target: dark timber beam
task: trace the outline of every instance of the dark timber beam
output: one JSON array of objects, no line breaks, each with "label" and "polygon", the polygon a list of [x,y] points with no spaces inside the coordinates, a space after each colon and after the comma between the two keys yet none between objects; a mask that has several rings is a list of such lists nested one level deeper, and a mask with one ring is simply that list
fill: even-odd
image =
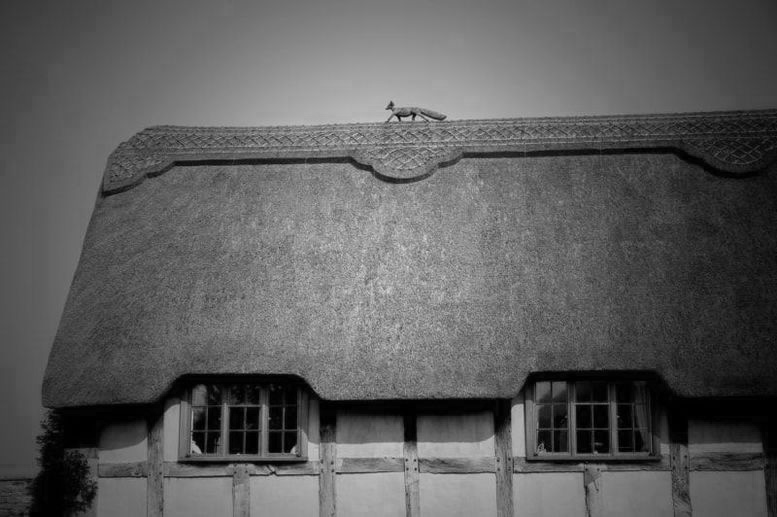
[{"label": "dark timber beam", "polygon": [[151,411],[149,418],[147,422],[148,427],[147,464],[146,470],[147,478],[147,517],[162,517],[164,513],[164,468],[163,445],[163,412],[161,406]]},{"label": "dark timber beam", "polygon": [[336,414],[335,408],[322,401],[320,412],[320,463],[319,486],[319,517],[334,517],[336,513]]},{"label": "dark timber beam", "polygon": [[415,406],[409,404],[405,407],[403,412],[404,434],[404,442],[403,446],[406,513],[407,517],[416,517],[420,516],[420,498],[419,481],[420,477],[419,466],[417,440],[417,414]]},{"label": "dark timber beam", "polygon": [[495,455],[496,489],[497,517],[513,517],[514,513],[513,488],[513,473],[511,429],[511,407],[510,400],[499,400],[495,403],[494,412],[494,433]]},{"label": "dark timber beam", "polygon": [[690,477],[690,460],[688,448],[688,419],[683,407],[675,407],[670,409],[668,417],[670,444],[670,455],[672,494],[672,500],[674,512],[674,517],[692,517],[692,511],[689,485]]}]

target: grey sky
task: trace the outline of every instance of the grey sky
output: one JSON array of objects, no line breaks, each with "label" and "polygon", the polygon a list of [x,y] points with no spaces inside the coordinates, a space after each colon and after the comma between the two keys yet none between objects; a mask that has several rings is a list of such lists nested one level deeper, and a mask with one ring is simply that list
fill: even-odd
[{"label": "grey sky", "polygon": [[494,1],[247,1],[218,5],[202,2],[8,1],[0,3],[0,290],[0,395],[5,412],[0,432],[0,475],[33,472],[42,375],[108,154],[122,141],[144,127],[157,124],[210,125],[267,125],[383,121],[387,101],[426,106],[448,114],[450,119],[777,108],[777,31],[777,3],[772,0],[721,1]]}]

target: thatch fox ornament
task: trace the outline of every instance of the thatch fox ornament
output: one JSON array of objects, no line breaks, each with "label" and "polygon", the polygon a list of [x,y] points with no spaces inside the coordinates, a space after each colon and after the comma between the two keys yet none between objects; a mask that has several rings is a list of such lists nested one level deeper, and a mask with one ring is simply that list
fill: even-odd
[{"label": "thatch fox ornament", "polygon": [[441,121],[445,119],[446,115],[428,109],[416,107],[395,107],[393,101],[390,101],[385,110],[390,110],[393,112],[386,121],[388,123],[395,116],[400,123],[402,118],[410,116],[411,120],[415,120],[417,115],[427,121],[431,119]]}]

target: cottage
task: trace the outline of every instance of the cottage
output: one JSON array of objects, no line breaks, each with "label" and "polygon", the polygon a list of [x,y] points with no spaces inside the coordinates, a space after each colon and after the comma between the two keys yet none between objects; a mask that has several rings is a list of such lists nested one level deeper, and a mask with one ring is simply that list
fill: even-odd
[{"label": "cottage", "polygon": [[777,467],[775,429],[777,381],[777,111],[647,116],[485,120],[244,128],[152,127],[137,134],[111,154],[45,375],[43,405],[64,410],[78,445],[88,453],[99,491],[91,513],[112,516],[317,515],[530,516],[777,515]]}]

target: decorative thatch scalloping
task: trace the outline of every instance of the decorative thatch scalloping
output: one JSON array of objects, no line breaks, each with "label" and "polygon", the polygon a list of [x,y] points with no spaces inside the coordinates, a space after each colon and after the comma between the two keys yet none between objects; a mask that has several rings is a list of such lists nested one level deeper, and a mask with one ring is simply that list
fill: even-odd
[{"label": "decorative thatch scalloping", "polygon": [[696,113],[664,115],[617,116],[450,121],[439,123],[414,123],[352,124],[298,127],[227,128],[162,126],[146,129],[121,145],[110,157],[104,177],[103,190],[107,193],[118,191],[139,183],[145,177],[169,169],[174,163],[207,159],[229,160],[295,158],[350,158],[370,167],[384,179],[405,181],[426,178],[442,163],[453,161],[467,153],[532,153],[554,151],[601,151],[666,148],[686,153],[721,171],[736,174],[752,172],[763,168],[777,158],[777,110],[764,111]]},{"label": "decorative thatch scalloping", "polygon": [[672,390],[683,396],[777,395],[777,187],[774,168],[741,178],[714,174],[671,153],[466,157],[415,183],[384,182],[347,162],[211,163],[174,166],[156,178],[98,199],[43,382],[45,405],[54,407],[140,403],[155,401],[182,375],[206,373],[299,375],[325,399],[401,399],[509,397],[518,392],[530,372],[640,370],[657,372]]}]

